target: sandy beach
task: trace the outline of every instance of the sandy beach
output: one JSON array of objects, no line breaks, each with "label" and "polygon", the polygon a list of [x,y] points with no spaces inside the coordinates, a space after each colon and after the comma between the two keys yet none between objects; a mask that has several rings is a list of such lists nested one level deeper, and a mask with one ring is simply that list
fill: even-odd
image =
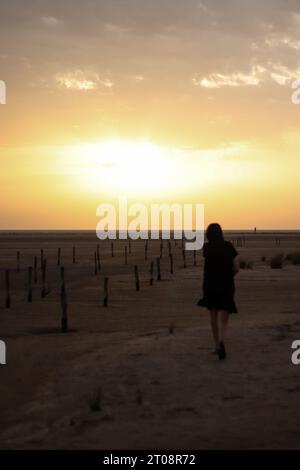
[{"label": "sandy beach", "polygon": [[[155,268],[153,287],[149,281],[150,262],[160,255],[160,242],[150,240],[148,246],[148,261],[144,259],[145,241],[132,242],[127,266],[124,261],[124,249],[128,241],[114,241],[114,257],[111,257],[111,241],[100,242],[101,273],[94,274],[94,254],[98,241],[93,233],[2,233],[0,237],[0,267],[2,272],[0,314],[0,338],[7,344],[7,364],[0,367],[1,383],[0,413],[1,417],[0,449],[286,449],[299,448],[299,397],[300,383],[299,368],[291,363],[291,342],[300,338],[300,267],[285,262],[282,269],[271,269],[269,259],[277,253],[287,254],[300,248],[300,234],[289,232],[280,233],[246,233],[246,246],[237,247],[241,257],[253,263],[252,269],[242,269],[236,279],[238,314],[231,317],[227,343],[228,359],[220,361],[211,353],[212,341],[207,312],[195,305],[201,294],[203,261],[201,252],[197,253],[197,267],[192,253],[187,253],[185,270],[183,266],[181,242],[171,242],[174,261],[174,275],[171,271],[166,240],[161,261],[162,281],[157,281]],[[69,332],[61,334],[60,266],[65,268],[65,282],[68,305]],[[27,266],[33,266],[33,257],[38,256],[38,280],[33,286],[33,302],[27,303]],[[41,299],[40,249],[47,260],[47,296]],[[11,308],[5,308],[4,269],[10,269]],[[109,277],[109,298],[107,309],[103,305],[103,277]],[[135,289],[134,264],[139,266],[140,292]],[[227,239],[235,240],[245,235],[225,233]],[[20,250],[20,272],[17,272],[16,252]],[[57,265],[57,250],[61,247],[61,266]],[[76,246],[76,264],[72,260],[72,247]],[[280,236],[280,247],[274,240]]]}]

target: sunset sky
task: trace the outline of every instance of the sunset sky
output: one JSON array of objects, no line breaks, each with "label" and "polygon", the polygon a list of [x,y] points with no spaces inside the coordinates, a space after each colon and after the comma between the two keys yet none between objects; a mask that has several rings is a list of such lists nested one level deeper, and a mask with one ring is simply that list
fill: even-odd
[{"label": "sunset sky", "polygon": [[300,228],[299,160],[300,156],[300,105],[291,104],[292,82],[300,77],[300,1],[293,0],[0,0],[0,77],[7,85],[7,103],[0,106],[1,210],[0,229],[92,229],[96,227],[96,208],[102,202],[114,202],[121,194],[133,202],[195,202],[205,204],[206,222],[218,221],[226,228]]}]

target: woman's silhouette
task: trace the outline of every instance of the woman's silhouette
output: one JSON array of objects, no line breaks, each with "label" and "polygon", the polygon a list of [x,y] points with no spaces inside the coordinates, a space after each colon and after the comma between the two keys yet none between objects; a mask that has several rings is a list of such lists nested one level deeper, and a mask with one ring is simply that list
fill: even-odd
[{"label": "woman's silhouette", "polygon": [[198,305],[205,307],[210,311],[211,325],[215,346],[214,352],[218,353],[219,359],[225,359],[226,355],[225,344],[224,342],[230,313],[238,313],[234,299],[235,286],[234,285],[234,276],[239,270],[238,252],[230,242],[224,240],[222,228],[219,224],[215,223],[209,225],[206,231],[206,237],[208,241],[203,245],[203,255],[205,259],[204,268],[203,291],[203,298],[199,300]]}]

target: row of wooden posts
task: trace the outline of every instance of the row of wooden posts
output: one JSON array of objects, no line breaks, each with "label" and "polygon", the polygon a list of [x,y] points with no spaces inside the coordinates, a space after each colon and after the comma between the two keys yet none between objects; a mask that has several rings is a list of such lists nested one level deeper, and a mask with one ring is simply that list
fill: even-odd
[{"label": "row of wooden posts", "polygon": [[[34,260],[34,269],[32,266],[28,267],[28,293],[27,298],[28,302],[32,302],[32,289],[33,291],[32,283],[36,284],[38,279],[37,272],[37,258],[35,255]],[[47,259],[43,258],[41,264],[42,281],[41,286],[41,297],[45,298],[49,292],[46,285],[46,277]],[[6,298],[6,302],[5,304],[6,308],[10,308],[11,303],[10,292],[10,273],[8,269],[5,272]],[[95,276],[101,271],[101,263],[98,249],[95,253]],[[134,273],[136,284],[136,290],[139,291],[140,289],[139,273],[137,264],[134,267]],[[161,257],[156,257],[157,276],[157,280],[161,281]],[[150,285],[153,285],[154,275],[154,261],[151,261],[150,268]],[[174,264],[172,251],[169,255],[170,265],[170,273],[174,275]],[[64,267],[61,267],[61,276],[62,286],[65,287],[64,276]],[[186,255],[184,250],[183,253],[184,268],[186,268]],[[125,247],[125,264],[127,264],[127,247]],[[196,252],[194,252],[194,266],[196,266]],[[109,283],[106,280],[106,285]],[[107,299],[105,303],[107,305]]]},{"label": "row of wooden posts", "polygon": [[[101,270],[100,251],[98,243],[96,251],[94,254],[95,266],[95,273]],[[238,247],[246,246],[246,237],[238,237],[230,241]],[[131,254],[131,243],[129,239],[129,245],[124,247],[125,264],[128,265],[128,253]],[[36,255],[34,258],[34,278],[36,283],[37,273],[37,265],[38,261]],[[58,248],[57,257],[57,265],[60,266],[61,264],[61,248]],[[72,260],[73,264],[76,264],[76,249],[77,248],[73,247],[72,252]],[[146,240],[145,245],[145,252],[144,256],[146,262],[148,259],[148,240]],[[17,251],[17,271],[20,272],[20,253],[21,252]],[[184,240],[182,240],[182,251],[183,257],[184,267],[186,267],[185,253],[184,246]],[[160,259],[164,258],[163,257],[163,240],[161,240],[160,247]],[[41,255],[40,259],[41,263],[41,269],[43,269],[44,253],[42,248],[41,250]],[[280,237],[276,237],[274,241],[276,246],[281,246],[281,241]],[[115,243],[111,242],[111,256],[114,257],[114,244]],[[168,242],[169,256],[172,256],[171,244],[169,240]],[[196,265],[196,251],[194,251],[194,265]]]},{"label": "row of wooden posts", "polygon": [[[100,251],[98,243],[96,250],[94,254],[95,268],[95,273],[101,270]],[[129,245],[124,247],[125,260],[125,264],[128,264],[128,252],[131,256],[131,243],[129,239]],[[37,275],[37,271],[38,259],[36,255],[34,258],[34,277],[36,283]],[[62,251],[61,248],[57,248],[57,266],[61,266],[61,255]],[[17,251],[17,272],[20,272],[21,268],[20,255],[20,251]],[[73,247],[72,252],[72,260],[73,264],[76,264],[76,249],[77,248]],[[148,259],[148,240],[146,240],[145,245],[145,261],[149,260]],[[41,249],[40,264],[41,262],[41,269],[43,269],[44,255],[44,251],[45,250]],[[160,259],[164,258],[163,257],[163,242],[161,239],[160,248]],[[169,257],[172,255],[171,244],[168,240]],[[112,241],[111,246],[111,256],[114,257],[114,244]],[[183,257],[185,253],[183,242],[182,241],[182,245]],[[196,252],[194,252],[194,256],[196,256]]]},{"label": "row of wooden posts", "polygon": [[[57,255],[57,265],[60,266],[60,293],[61,315],[61,332],[68,332],[68,306],[65,279],[65,269],[61,264],[61,248],[58,248]],[[31,303],[33,300],[33,283],[36,284],[38,280],[38,259],[35,255],[33,266],[28,267],[28,284],[27,301]],[[41,248],[40,262],[41,272],[41,297],[45,298],[50,291],[47,288],[46,282],[47,260],[44,256],[44,252]],[[5,307],[10,309],[11,305],[10,282],[10,273],[8,269],[5,272],[5,280],[6,292]],[[100,248],[98,243],[94,256],[95,276],[101,271]],[[163,241],[161,241],[160,248],[160,256],[156,258],[157,281],[161,281],[161,260],[163,257]],[[103,297],[103,306],[108,308],[108,292],[109,278],[104,276]],[[138,265],[134,265],[134,274],[136,291],[140,291],[140,282]],[[170,273],[174,274],[174,267],[171,243],[169,240],[168,246],[170,265]],[[125,260],[125,264],[128,265],[128,253],[131,254],[131,244],[129,239],[129,244],[124,248]],[[150,262],[150,287],[154,282],[154,261]],[[186,253],[182,243],[183,266],[186,268]],[[20,253],[18,250],[17,255],[17,271],[20,272]],[[148,239],[145,244],[145,261],[148,261]],[[73,246],[72,255],[73,264],[76,264],[76,250]],[[114,258],[114,245],[112,241],[111,248],[111,254]],[[196,266],[196,251],[194,251],[194,266]]]},{"label": "row of wooden posts", "polygon": [[[238,237],[234,239],[231,240],[232,243],[238,247],[245,247],[246,245],[246,237],[242,236],[244,237]],[[274,240],[276,246],[280,246],[281,244],[281,238],[279,237],[275,237]]]}]

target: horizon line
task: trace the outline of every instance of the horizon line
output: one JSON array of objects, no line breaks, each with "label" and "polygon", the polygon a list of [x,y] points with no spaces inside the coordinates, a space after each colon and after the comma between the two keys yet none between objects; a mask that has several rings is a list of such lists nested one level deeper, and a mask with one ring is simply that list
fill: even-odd
[{"label": "horizon line", "polygon": [[[96,234],[96,229],[89,229],[67,228],[69,229],[53,228],[46,229],[38,228],[39,229],[33,228],[12,228],[10,229],[0,229],[0,233],[27,232],[37,232],[41,233],[50,232],[57,232],[55,233],[64,232],[88,232],[90,233],[95,232]],[[230,232],[234,231],[243,232],[241,231],[247,232],[251,232],[255,233],[260,232],[295,232],[300,231],[300,227],[298,228],[262,228],[260,229],[256,228],[256,230],[253,228],[223,228],[223,232]],[[195,231],[197,230],[194,228],[190,228],[186,229],[170,229],[170,232],[183,231],[181,232],[190,230]],[[126,232],[129,230],[116,230],[116,233],[122,232]],[[168,229],[159,229],[159,232],[168,231]],[[151,229],[142,231],[140,232],[151,232]]]}]

